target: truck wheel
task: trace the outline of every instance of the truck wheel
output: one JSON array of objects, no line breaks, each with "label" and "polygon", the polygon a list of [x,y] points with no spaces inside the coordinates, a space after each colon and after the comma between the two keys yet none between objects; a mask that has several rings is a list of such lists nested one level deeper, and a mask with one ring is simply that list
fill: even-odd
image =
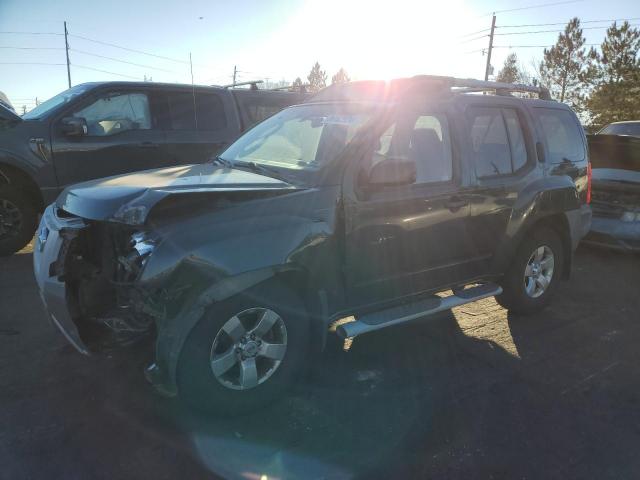
[{"label": "truck wheel", "polygon": [[498,303],[514,313],[529,314],[536,312],[546,307],[554,294],[559,280],[562,276],[562,269],[564,262],[564,253],[562,243],[557,233],[549,227],[543,227],[536,231],[522,242],[518,248],[510,268],[505,275],[501,283],[504,292],[496,298]]},{"label": "truck wheel", "polygon": [[37,217],[38,213],[33,201],[15,185],[10,184],[8,185],[0,185],[0,256],[5,256],[10,255],[20,250],[29,243],[33,237],[37,224]]},{"label": "truck wheel", "polygon": [[274,282],[270,282],[233,297],[211,307],[188,336],[179,359],[177,374],[178,391],[181,399],[195,408],[216,414],[239,414],[247,412],[269,403],[286,392],[306,366],[309,355],[309,329],[308,316],[302,301],[287,288]]}]

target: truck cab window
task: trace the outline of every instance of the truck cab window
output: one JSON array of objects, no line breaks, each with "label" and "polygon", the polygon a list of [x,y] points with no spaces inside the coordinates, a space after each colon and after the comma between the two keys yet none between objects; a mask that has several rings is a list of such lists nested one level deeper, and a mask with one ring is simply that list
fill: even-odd
[{"label": "truck cab window", "polygon": [[168,103],[170,115],[170,126],[171,130],[192,130],[207,131],[220,130],[225,128],[227,124],[224,108],[222,102],[216,94],[200,93],[182,92],[168,93]]},{"label": "truck cab window", "polygon": [[147,95],[142,93],[119,93],[105,95],[86,107],[74,113],[74,117],[86,119],[89,136],[108,136],[130,130],[147,130],[151,128],[151,117]]}]

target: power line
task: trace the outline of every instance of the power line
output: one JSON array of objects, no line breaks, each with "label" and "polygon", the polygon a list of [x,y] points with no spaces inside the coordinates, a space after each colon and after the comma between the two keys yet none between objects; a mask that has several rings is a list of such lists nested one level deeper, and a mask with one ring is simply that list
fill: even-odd
[{"label": "power line", "polygon": [[144,68],[157,70],[169,73],[177,73],[177,72],[156,67],[137,63],[123,60],[112,57],[97,54],[80,50],[74,48],[70,48],[70,51],[81,54],[106,59],[113,61],[131,65],[142,67]]},{"label": "power line", "polygon": [[0,34],[9,34],[30,35],[51,35],[60,36],[65,35],[61,33],[49,32],[36,32],[14,31],[0,31]]},{"label": "power line", "polygon": [[[516,28],[529,27],[552,26],[563,26],[567,24],[567,22],[560,22],[558,23],[553,23],[531,24],[509,25],[504,25],[498,26],[495,28]],[[640,16],[635,18],[610,19],[596,20],[592,20],[580,21],[581,24],[597,23],[608,22],[631,21],[635,21],[640,20]]]},{"label": "power line", "polygon": [[99,69],[82,65],[80,65],[73,63],[75,64],[72,64],[73,67],[78,68],[95,71],[97,72],[104,73],[131,79],[138,80],[142,80],[138,77],[136,77],[118,73]]},{"label": "power line", "polygon": [[511,9],[497,10],[491,13],[488,13],[482,16],[487,16],[493,14],[504,13],[531,9],[548,7],[567,4],[574,3],[582,2],[586,0],[566,0],[564,1],[540,4],[523,7],[515,8]]},{"label": "power line", "polygon": [[0,46],[0,49],[7,49],[28,50],[64,50],[64,48],[60,47],[29,47],[9,46]]},{"label": "power line", "polygon": [[456,43],[456,45],[459,45],[486,38],[490,35],[487,34],[461,41]]},{"label": "power line", "polygon": [[0,64],[5,65],[41,65],[60,66],[64,66],[67,64],[63,63],[59,63],[37,62],[0,62]]},{"label": "power line", "polygon": [[[516,45],[502,46],[498,46],[494,45],[493,48],[506,48],[510,49],[519,48],[549,48],[555,46],[553,45]],[[583,46],[598,46],[601,44],[597,43],[592,43],[588,44],[583,44]]]},{"label": "power line", "polygon": [[[565,30],[542,30],[538,31],[531,31],[519,32],[497,33],[495,35],[507,36],[510,35],[536,34],[543,33],[561,33]],[[607,26],[601,26],[599,27],[586,27],[582,28],[582,30],[605,29],[610,28]],[[632,27],[637,26],[637,24],[631,24]]]},{"label": "power line", "polygon": [[486,28],[484,29],[469,33],[458,36],[457,38],[463,38],[465,37],[474,35],[490,31],[490,28]]},{"label": "power line", "polygon": [[87,41],[120,49],[153,57],[171,61],[186,64],[190,63],[187,61],[180,60],[169,57],[158,55],[143,51],[129,48],[118,45],[111,43],[93,39],[88,37],[83,36],[74,34],[69,34],[69,36]]}]

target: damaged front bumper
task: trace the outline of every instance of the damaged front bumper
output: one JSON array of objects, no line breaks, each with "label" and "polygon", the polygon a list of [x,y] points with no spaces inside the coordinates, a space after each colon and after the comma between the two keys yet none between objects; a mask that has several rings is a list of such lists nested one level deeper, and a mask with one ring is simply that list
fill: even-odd
[{"label": "damaged front bumper", "polygon": [[61,332],[64,336],[81,354],[89,355],[89,350],[82,340],[67,305],[67,289],[63,279],[65,255],[70,243],[86,225],[82,219],[76,217],[68,218],[61,218],[56,215],[55,206],[49,205],[43,215],[37,233],[36,243],[33,254],[34,272],[40,295],[51,321]]}]

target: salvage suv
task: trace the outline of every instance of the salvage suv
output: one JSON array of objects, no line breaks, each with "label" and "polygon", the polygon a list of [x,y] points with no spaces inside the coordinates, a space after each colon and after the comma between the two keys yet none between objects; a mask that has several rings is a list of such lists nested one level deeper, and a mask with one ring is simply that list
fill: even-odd
[{"label": "salvage suv", "polygon": [[[155,356],[145,375],[163,394],[178,395],[189,404],[218,412],[251,410],[284,392],[326,342],[330,326],[342,338],[352,338],[491,296],[510,311],[527,314],[547,306],[561,279],[568,279],[574,249],[590,227],[587,142],[575,114],[565,105],[552,101],[544,88],[419,75],[390,82],[357,82],[329,87],[305,103],[288,108],[252,128],[210,163],[148,171],[69,186],[46,210],[40,224],[34,255],[35,277],[52,321],[81,353],[89,353],[146,338],[153,340]],[[510,93],[524,91],[542,98],[525,100]]]}]

